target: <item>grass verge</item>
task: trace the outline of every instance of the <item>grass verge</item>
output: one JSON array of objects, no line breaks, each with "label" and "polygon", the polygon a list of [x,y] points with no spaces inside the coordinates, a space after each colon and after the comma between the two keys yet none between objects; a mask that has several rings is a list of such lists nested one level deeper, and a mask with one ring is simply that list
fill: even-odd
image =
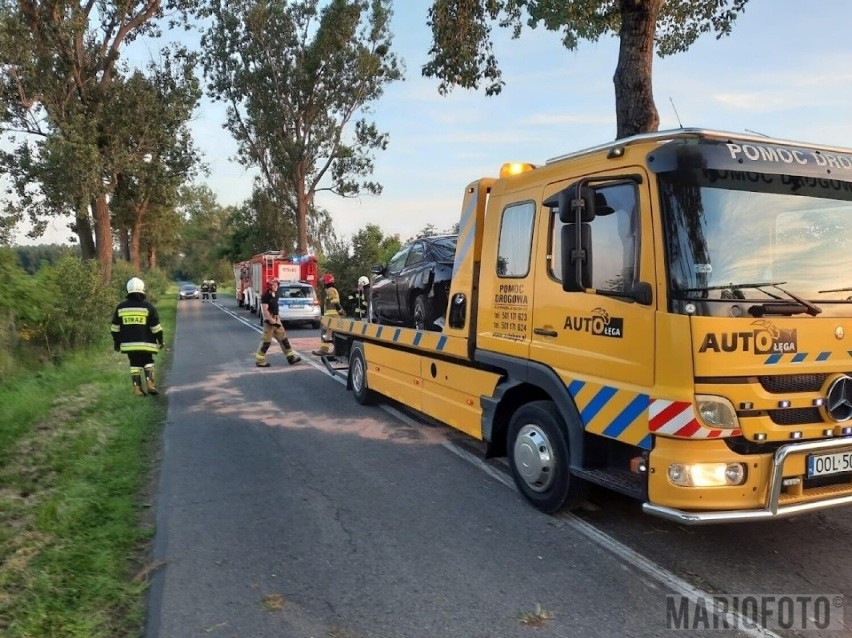
[{"label": "grass verge", "polygon": [[[144,618],[144,594],[147,584],[148,542],[153,534],[152,517],[148,515],[150,478],[166,413],[165,397],[133,397],[126,356],[113,352],[106,339],[102,350],[72,353],[59,365],[22,375],[0,385],[0,635],[10,638],[108,638],[140,636]],[[168,343],[173,339],[176,305],[173,298],[159,302],[158,308]],[[156,358],[160,378],[169,358],[165,352]]]}]

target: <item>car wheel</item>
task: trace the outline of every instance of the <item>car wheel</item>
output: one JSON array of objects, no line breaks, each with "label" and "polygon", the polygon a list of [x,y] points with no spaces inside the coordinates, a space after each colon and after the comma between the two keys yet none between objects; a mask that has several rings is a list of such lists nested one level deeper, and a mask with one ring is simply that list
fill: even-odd
[{"label": "car wheel", "polygon": [[434,314],[431,310],[431,307],[425,295],[419,295],[415,300],[413,315],[413,328],[420,330],[433,330]]},{"label": "car wheel", "polygon": [[321,326],[321,321],[317,320],[315,321],[311,321],[311,327],[315,329],[319,329]]},{"label": "car wheel", "polygon": [[550,401],[534,401],[518,409],[511,418],[508,431],[508,455],[512,475],[519,490],[534,507],[546,513],[553,513],[563,508],[578,505],[584,497],[586,485],[583,480],[571,475],[567,428],[554,403]]},{"label": "car wheel", "polygon": [[355,400],[362,405],[367,405],[375,402],[376,398],[376,393],[368,388],[367,383],[367,364],[360,344],[354,344],[349,357],[349,385],[352,389]]}]

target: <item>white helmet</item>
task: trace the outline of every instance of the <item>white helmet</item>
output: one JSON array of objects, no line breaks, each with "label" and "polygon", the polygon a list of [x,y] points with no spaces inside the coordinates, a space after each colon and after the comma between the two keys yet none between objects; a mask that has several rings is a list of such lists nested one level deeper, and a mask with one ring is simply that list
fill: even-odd
[{"label": "white helmet", "polygon": [[358,285],[363,287],[369,285],[369,279],[365,276],[361,276],[358,280]]},{"label": "white helmet", "polygon": [[145,294],[145,287],[144,283],[140,278],[134,277],[129,280],[126,285],[126,289],[128,294],[134,293],[138,293]]}]

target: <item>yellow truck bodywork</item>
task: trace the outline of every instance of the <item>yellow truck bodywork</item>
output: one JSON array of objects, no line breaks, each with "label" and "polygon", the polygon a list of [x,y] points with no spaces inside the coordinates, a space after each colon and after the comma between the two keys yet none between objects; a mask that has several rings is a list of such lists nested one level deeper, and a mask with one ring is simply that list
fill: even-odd
[{"label": "yellow truck bodywork", "polygon": [[[674,290],[671,273],[681,257],[674,233],[701,255],[703,237],[692,227],[680,228],[672,223],[672,206],[687,208],[694,174],[728,186],[712,194],[751,192],[742,179],[772,184],[754,192],[786,193],[787,183],[851,192],[852,187],[825,186],[810,176],[823,169],[852,183],[852,151],[693,129],[635,137],[547,162],[546,165],[511,176],[473,181],[465,190],[449,306],[442,332],[420,330],[326,317],[323,321],[335,333],[336,349],[343,356],[355,348],[366,366],[366,386],[488,443],[490,453],[508,455],[521,492],[538,507],[549,512],[579,494],[573,487],[591,481],[640,497],[647,512],[688,523],[762,520],[852,503],[852,467],[825,467],[852,462],[852,304],[830,298],[824,317],[811,309],[813,304],[779,287],[784,282],[761,282],[764,303],[747,301],[748,287],[731,286],[714,299],[716,287]],[[607,288],[568,289],[569,268],[582,280],[584,252],[607,250],[608,239],[617,268],[600,277]],[[598,185],[604,199],[628,201],[621,208],[600,204],[590,223],[577,218],[563,221],[556,202],[579,201],[586,183]],[[751,180],[727,169],[738,153],[763,153]],[[683,271],[700,283],[725,264],[698,260]],[[786,227],[766,234],[774,255],[789,251]],[[534,403],[552,415],[515,417],[523,406]],[[693,168],[691,154],[706,153],[708,168]],[[584,234],[610,228],[585,244]],[[562,490],[564,498],[544,498],[548,491]],[[576,199],[559,198],[560,192],[576,192]],[[747,251],[730,253],[747,263]],[[733,244],[741,230],[731,228]]]}]

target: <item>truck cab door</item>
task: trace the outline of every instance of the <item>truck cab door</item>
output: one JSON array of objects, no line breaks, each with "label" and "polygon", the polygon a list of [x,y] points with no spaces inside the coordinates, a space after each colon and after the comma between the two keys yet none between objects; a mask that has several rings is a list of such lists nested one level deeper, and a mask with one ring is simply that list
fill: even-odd
[{"label": "truck cab door", "polygon": [[[589,281],[582,282],[583,290],[575,293],[563,290],[561,252],[573,246],[563,246],[563,239],[573,241],[576,224],[570,224],[566,234],[557,209],[545,208],[540,218],[539,242],[545,242],[546,263],[535,282],[530,358],[546,365],[558,373],[573,397],[587,430],[634,444],[647,443],[647,420],[643,420],[649,393],[654,381],[655,305],[635,296],[636,283],[655,283],[648,179],[643,175],[600,184],[597,175],[591,185],[595,192],[595,218],[581,223]],[[544,200],[568,186],[567,182],[548,185]]]}]

